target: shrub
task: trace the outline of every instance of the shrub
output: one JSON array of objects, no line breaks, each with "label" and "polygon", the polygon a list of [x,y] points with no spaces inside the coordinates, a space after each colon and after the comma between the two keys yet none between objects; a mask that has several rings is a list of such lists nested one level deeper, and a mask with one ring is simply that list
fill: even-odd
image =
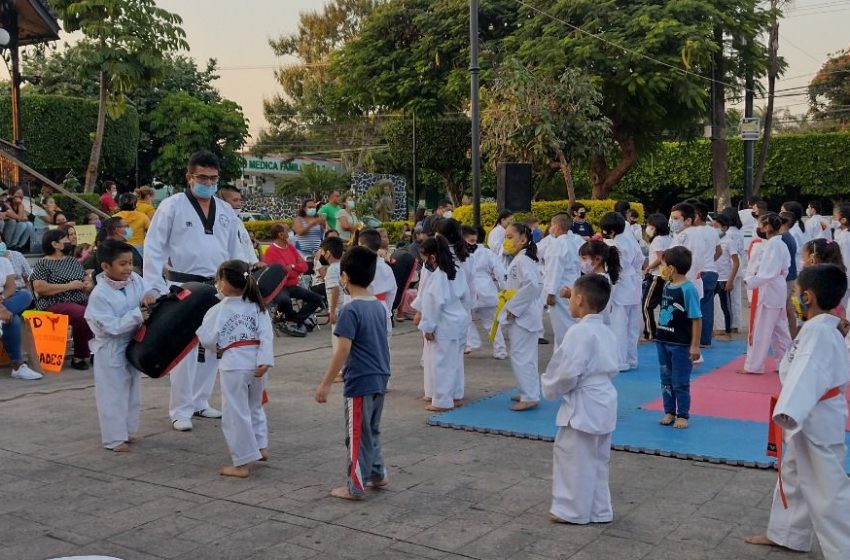
[{"label": "shrub", "polygon": [[[518,212],[514,214],[516,222],[532,215],[538,218],[544,224],[548,223],[555,214],[561,212],[569,212],[569,200],[559,200],[557,201],[532,201],[532,212]],[[597,231],[602,216],[613,211],[615,200],[580,200],[587,208],[587,218]],[[495,203],[481,203],[481,223],[486,228],[492,228],[498,215]],[[453,213],[454,217],[461,222],[472,225],[473,221],[473,208],[469,205],[465,205],[456,208]],[[644,208],[642,203],[631,202],[631,206],[639,213],[641,223],[644,219]]]},{"label": "shrub", "polygon": [[267,241],[271,240],[270,231],[271,227],[279,223],[284,223],[291,227],[291,220],[267,220],[263,221],[255,220],[244,222],[244,224],[248,232],[254,234],[257,240],[262,241]]}]

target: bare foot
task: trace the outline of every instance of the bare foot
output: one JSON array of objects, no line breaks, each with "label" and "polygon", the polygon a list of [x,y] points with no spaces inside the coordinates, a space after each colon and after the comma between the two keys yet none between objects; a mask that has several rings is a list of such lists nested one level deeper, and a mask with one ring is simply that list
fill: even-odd
[{"label": "bare foot", "polygon": [[688,428],[689,424],[689,423],[688,419],[684,418],[677,417],[674,423],[673,422],[673,427],[679,429],[684,429]]},{"label": "bare foot", "polygon": [[771,540],[765,535],[754,535],[744,539],[745,543],[749,544],[785,548],[780,545],[776,543]]},{"label": "bare foot", "polygon": [[129,436],[126,442],[130,444],[139,443],[137,442],[141,441],[141,436],[131,436],[133,435]]},{"label": "bare foot", "polygon": [[361,496],[357,496],[351,493],[347,487],[338,487],[331,490],[331,496],[342,499],[354,501],[359,501],[363,499]]},{"label": "bare foot", "polygon": [[571,522],[563,519],[551,513],[550,512],[548,517],[550,521],[550,522],[558,524],[567,524],[571,525],[575,524]]},{"label": "bare foot", "polygon": [[389,478],[385,478],[380,480],[374,480],[367,482],[366,486],[369,488],[376,489],[383,488],[389,484]]},{"label": "bare foot", "polygon": [[526,401],[524,402],[517,402],[510,406],[510,410],[515,411],[522,411],[534,409],[539,405],[538,401]]},{"label": "bare foot", "polygon": [[432,412],[445,412],[453,409],[450,408],[445,408],[439,407],[432,405],[426,405],[425,409]]},{"label": "bare foot", "polygon": [[269,460],[269,455],[268,448],[264,448],[259,450],[261,457],[259,461],[265,462]]},{"label": "bare foot", "polygon": [[130,449],[129,445],[126,443],[122,443],[110,449],[111,451],[120,453],[124,452],[128,452]]},{"label": "bare foot", "polygon": [[762,375],[762,373],[751,372],[746,370],[740,369],[742,370],[736,370],[736,373],[744,375]]},{"label": "bare foot", "polygon": [[672,414],[665,414],[663,418],[659,421],[660,424],[664,426],[668,426],[673,424],[675,420],[675,416]]},{"label": "bare foot", "polygon": [[422,399],[425,402],[432,402],[432,398],[427,396],[423,396]]},{"label": "bare foot", "polygon": [[463,406],[464,406],[465,402],[463,399],[456,399],[453,401],[454,407],[459,408]]},{"label": "bare foot", "polygon": [[516,394],[518,395],[512,395],[510,399],[515,402],[520,402],[520,395]]},{"label": "bare foot", "polygon": [[464,349],[464,355],[468,355],[472,353],[473,351],[473,349],[468,347]]},{"label": "bare foot", "polygon": [[244,466],[232,466],[222,467],[219,472],[223,476],[228,476],[240,478],[248,478],[250,473],[248,467],[243,465]]}]

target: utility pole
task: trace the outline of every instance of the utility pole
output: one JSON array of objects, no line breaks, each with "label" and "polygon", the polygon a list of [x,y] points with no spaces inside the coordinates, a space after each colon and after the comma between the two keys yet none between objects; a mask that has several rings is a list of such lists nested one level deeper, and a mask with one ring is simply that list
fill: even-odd
[{"label": "utility pole", "polygon": [[414,109],[412,116],[412,189],[414,201],[413,208],[415,212],[418,207],[418,201],[416,181],[416,115]]},{"label": "utility pole", "polygon": [[[755,139],[746,139],[743,141],[744,147],[744,176],[743,180],[744,190],[744,200],[747,201],[753,196],[753,177]],[[746,84],[745,101],[744,118],[748,121],[753,118],[754,104],[754,96],[753,92],[754,84],[754,80],[752,67],[748,66],[746,70],[747,74],[745,84]]]},{"label": "utility pole", "polygon": [[470,0],[470,54],[471,60],[470,64],[471,84],[471,124],[472,140],[471,144],[472,174],[473,208],[474,225],[477,229],[481,224],[480,206],[481,198],[480,171],[480,118],[479,95],[479,74],[480,70],[479,63],[478,18],[478,0]]}]

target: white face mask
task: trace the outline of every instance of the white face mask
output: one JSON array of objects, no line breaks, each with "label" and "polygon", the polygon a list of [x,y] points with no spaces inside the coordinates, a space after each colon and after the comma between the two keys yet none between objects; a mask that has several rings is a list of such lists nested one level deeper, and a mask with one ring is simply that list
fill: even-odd
[{"label": "white face mask", "polygon": [[349,209],[354,209],[355,207],[355,202],[352,200],[348,200],[346,203],[346,207]]},{"label": "white face mask", "polygon": [[671,218],[669,222],[669,227],[672,233],[676,234],[680,232],[684,229],[685,225],[683,220],[679,220]]},{"label": "white face mask", "polygon": [[656,230],[654,226],[647,226],[645,231],[648,238],[649,236],[650,238],[654,236],[656,232]]},{"label": "white face mask", "polygon": [[306,214],[308,217],[312,217],[316,215],[317,211],[316,212],[316,208],[312,207],[306,209]]},{"label": "white face mask", "polygon": [[807,210],[807,215],[810,217],[816,215],[816,213],[814,209],[810,207],[808,207]]},{"label": "white face mask", "polygon": [[447,219],[451,219],[453,215],[453,212],[450,210],[444,211],[443,218]]},{"label": "white face mask", "polygon": [[594,272],[594,265],[592,259],[586,259],[582,258],[580,261],[580,269],[583,274],[590,274]]}]

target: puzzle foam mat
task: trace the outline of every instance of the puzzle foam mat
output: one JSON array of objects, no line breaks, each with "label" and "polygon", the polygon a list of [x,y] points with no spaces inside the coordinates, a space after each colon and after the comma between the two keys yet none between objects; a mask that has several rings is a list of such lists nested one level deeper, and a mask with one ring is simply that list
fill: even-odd
[{"label": "puzzle foam mat", "polygon": [[[713,348],[704,352],[705,363],[694,369],[691,384],[692,405],[690,427],[684,431],[658,425],[661,414],[657,356],[654,344],[642,344],[639,348],[640,368],[617,375],[614,382],[618,392],[618,425],[611,441],[614,449],[736,465],[767,468],[773,466],[774,460],[765,455],[769,396],[779,389],[778,375],[774,373],[758,376],[741,375],[734,372],[741,366],[746,347],[743,341],[715,342]],[[466,405],[462,408],[428,417],[429,425],[509,436],[552,441],[556,433],[555,418],[560,402],[544,401],[534,410],[519,412],[509,411],[510,397],[516,391],[506,391]],[[850,473],[850,456],[845,464]]]}]

